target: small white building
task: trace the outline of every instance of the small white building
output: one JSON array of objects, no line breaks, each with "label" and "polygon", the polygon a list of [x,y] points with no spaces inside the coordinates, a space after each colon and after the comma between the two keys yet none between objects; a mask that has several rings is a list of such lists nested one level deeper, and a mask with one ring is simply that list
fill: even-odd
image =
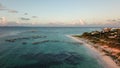
[{"label": "small white building", "polygon": [[103,28],[103,30],[101,31],[106,32],[110,32],[111,30],[111,28]]}]

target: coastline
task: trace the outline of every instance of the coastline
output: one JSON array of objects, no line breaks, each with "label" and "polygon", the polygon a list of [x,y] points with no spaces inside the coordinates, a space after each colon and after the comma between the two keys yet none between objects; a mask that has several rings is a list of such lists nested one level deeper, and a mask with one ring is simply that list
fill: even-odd
[{"label": "coastline", "polygon": [[65,35],[68,37],[80,43],[82,43],[86,46],[85,47],[89,49],[91,53],[97,60],[101,65],[103,65],[104,68],[120,68],[112,59],[110,56],[104,55],[107,53],[103,52],[102,52],[96,48],[92,46],[92,42],[91,44],[90,42],[85,40],[86,39],[75,37],[74,37],[71,35]]}]

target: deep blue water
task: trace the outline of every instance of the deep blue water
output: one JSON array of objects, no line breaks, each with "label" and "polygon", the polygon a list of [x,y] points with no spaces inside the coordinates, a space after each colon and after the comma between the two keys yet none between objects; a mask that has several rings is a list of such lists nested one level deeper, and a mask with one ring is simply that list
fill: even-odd
[{"label": "deep blue water", "polygon": [[66,35],[75,34],[81,34],[84,32],[89,32],[95,30],[99,30],[102,28],[94,28],[74,27],[0,27],[0,68],[103,68],[103,66],[93,57],[89,51],[83,44],[79,44],[79,43],[70,38],[66,37]]}]

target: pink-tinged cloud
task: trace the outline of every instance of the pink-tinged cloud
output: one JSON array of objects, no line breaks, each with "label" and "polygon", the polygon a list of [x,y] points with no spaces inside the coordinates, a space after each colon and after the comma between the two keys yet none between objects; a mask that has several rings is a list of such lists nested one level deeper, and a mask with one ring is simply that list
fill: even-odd
[{"label": "pink-tinged cloud", "polygon": [[120,26],[120,19],[110,19],[109,20],[108,19],[106,23],[107,25],[116,26]]},{"label": "pink-tinged cloud", "polygon": [[79,21],[80,25],[85,25],[84,21],[81,19]]},{"label": "pink-tinged cloud", "polygon": [[6,17],[1,17],[0,20],[0,24],[2,25],[6,25],[7,23]]},{"label": "pink-tinged cloud", "polygon": [[70,25],[81,25],[79,26],[84,25],[85,25],[85,22],[81,19],[79,20],[72,21],[74,22]]}]

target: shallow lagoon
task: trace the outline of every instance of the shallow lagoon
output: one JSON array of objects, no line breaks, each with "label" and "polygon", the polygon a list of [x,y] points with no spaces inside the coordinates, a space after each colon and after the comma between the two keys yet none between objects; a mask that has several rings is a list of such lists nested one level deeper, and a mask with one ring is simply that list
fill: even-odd
[{"label": "shallow lagoon", "polygon": [[[99,30],[101,29],[99,28],[80,28],[74,27],[68,28],[58,27],[60,28],[46,27],[3,27],[1,28],[0,26],[0,32],[1,30],[4,36],[0,37],[0,68],[103,68],[101,64],[93,57],[84,45],[80,44],[79,44],[75,41],[67,37],[66,36],[66,35],[71,34],[81,34],[86,31]],[[15,39],[15,41],[11,42],[5,40],[11,40]],[[33,44],[33,43],[37,43],[38,44]],[[5,36],[4,34],[5,32]],[[5,31],[2,31],[3,30]],[[28,39],[25,39],[26,38]],[[23,44],[24,43],[26,44]]]}]

